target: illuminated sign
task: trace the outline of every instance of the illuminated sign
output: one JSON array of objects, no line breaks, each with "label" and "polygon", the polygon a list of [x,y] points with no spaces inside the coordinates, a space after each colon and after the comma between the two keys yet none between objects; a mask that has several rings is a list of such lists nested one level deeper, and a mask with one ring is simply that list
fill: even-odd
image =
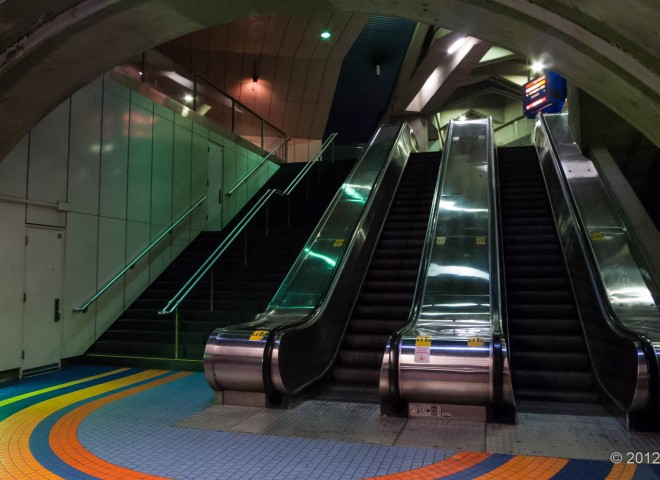
[{"label": "illuminated sign", "polygon": [[523,113],[529,118],[533,118],[537,112],[542,111],[545,113],[560,113],[566,97],[566,80],[559,75],[548,70],[543,76],[535,78],[523,86]]}]

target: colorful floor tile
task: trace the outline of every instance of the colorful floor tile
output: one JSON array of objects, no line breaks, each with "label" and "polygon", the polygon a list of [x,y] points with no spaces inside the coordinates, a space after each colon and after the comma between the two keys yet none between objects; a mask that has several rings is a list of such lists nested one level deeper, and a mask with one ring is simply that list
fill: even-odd
[{"label": "colorful floor tile", "polygon": [[[395,479],[647,479],[660,478],[660,465],[615,463],[605,460],[570,459],[539,455],[519,455],[378,443],[373,437],[381,431],[386,442],[392,443],[392,433],[402,426],[387,419],[377,419],[367,440],[357,442],[337,440],[341,433],[335,429],[329,439],[323,437],[322,425],[331,425],[334,419],[319,419],[317,436],[310,438],[308,423],[303,437],[295,435],[296,412],[283,412],[270,429],[267,423],[275,418],[273,412],[250,411],[239,407],[213,410],[213,393],[206,384],[203,374],[182,372],[102,367],[76,366],[0,388],[0,479],[249,479],[360,479],[364,478]],[[223,416],[221,430],[213,425],[208,415]],[[183,427],[187,418],[194,418],[194,427]],[[259,429],[259,422],[272,431],[265,433]],[[323,415],[333,415],[332,410],[325,408]],[[363,412],[357,406],[352,412]]]}]

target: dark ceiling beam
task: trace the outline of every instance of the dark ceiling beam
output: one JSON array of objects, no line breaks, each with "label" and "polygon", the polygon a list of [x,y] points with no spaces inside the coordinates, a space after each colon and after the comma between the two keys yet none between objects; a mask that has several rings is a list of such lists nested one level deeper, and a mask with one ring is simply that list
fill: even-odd
[{"label": "dark ceiling beam", "polygon": [[448,48],[457,40],[464,36],[458,33],[452,32],[434,40],[423,58],[419,61],[417,66],[414,71],[407,79],[405,75],[400,76],[401,80],[396,91],[396,96],[393,100],[392,108],[395,113],[401,113],[405,111],[410,104],[420,92],[429,78],[438,67],[444,60],[447,55]]},{"label": "dark ceiling beam", "polygon": [[454,92],[468,80],[474,68],[489,49],[491,45],[489,43],[477,40],[470,46],[466,45],[450,56],[440,66],[442,78],[441,84],[425,103],[420,105],[422,112],[431,113],[441,110]]},{"label": "dark ceiling beam", "polygon": [[513,57],[515,58],[510,58],[506,61],[489,62],[476,65],[472,72],[476,75],[499,76],[506,75],[514,75],[527,76],[528,72],[527,63],[526,59],[519,57]]}]

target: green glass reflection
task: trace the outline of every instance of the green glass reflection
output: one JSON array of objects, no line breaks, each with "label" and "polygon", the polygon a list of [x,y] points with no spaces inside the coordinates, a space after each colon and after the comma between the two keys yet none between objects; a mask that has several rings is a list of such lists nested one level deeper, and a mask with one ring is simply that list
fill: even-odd
[{"label": "green glass reflection", "polygon": [[339,266],[349,244],[383,168],[390,156],[400,131],[400,126],[388,126],[380,129],[371,144],[346,181],[338,191],[321,221],[313,233],[282,284],[270,303],[267,309],[306,309],[313,310],[322,302],[326,291]]}]

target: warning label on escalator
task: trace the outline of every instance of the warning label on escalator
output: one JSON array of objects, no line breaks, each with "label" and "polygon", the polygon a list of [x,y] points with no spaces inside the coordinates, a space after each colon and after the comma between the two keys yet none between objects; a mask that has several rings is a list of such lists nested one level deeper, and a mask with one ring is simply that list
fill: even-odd
[{"label": "warning label on escalator", "polygon": [[417,336],[415,344],[415,356],[414,363],[429,363],[430,361],[431,337],[425,336]]},{"label": "warning label on escalator", "polygon": [[269,331],[267,330],[256,330],[254,331],[253,331],[249,339],[251,341],[258,341],[262,340],[268,335]]}]

